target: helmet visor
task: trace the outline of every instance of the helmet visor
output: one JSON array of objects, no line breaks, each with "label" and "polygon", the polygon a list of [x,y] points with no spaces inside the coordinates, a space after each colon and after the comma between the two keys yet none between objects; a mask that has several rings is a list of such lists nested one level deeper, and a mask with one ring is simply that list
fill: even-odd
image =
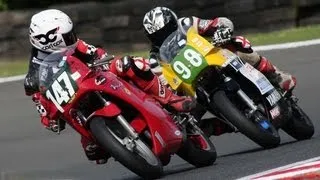
[{"label": "helmet visor", "polygon": [[73,29],[69,32],[64,34],[62,34],[62,36],[67,47],[68,46],[75,44],[77,41],[77,37]]},{"label": "helmet visor", "polygon": [[168,23],[162,28],[154,33],[150,34],[147,33],[147,35],[150,41],[155,45],[160,47],[165,39],[173,32],[177,30],[177,25],[176,21],[173,21],[173,20]]}]

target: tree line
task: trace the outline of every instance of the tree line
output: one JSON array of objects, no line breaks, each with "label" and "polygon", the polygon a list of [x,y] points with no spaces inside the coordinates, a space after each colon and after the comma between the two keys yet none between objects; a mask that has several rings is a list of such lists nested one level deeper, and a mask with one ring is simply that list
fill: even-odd
[{"label": "tree line", "polygon": [[[40,8],[45,8],[49,6],[54,4],[73,3],[84,2],[88,2],[88,0],[5,0],[0,0],[0,11],[3,10],[10,10],[21,9]],[[104,2],[108,2],[117,1],[115,0],[89,0],[90,1]]]}]

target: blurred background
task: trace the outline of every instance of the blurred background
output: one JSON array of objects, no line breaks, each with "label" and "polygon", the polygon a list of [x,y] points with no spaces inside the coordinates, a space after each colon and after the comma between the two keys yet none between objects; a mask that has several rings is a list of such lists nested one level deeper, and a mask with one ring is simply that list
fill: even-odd
[{"label": "blurred background", "polygon": [[28,36],[28,26],[32,15],[41,10],[49,8],[57,8],[67,13],[74,21],[76,30],[78,37],[94,45],[102,45],[110,52],[128,52],[146,50],[148,47],[148,42],[143,33],[142,28],[142,19],[145,12],[151,8],[159,5],[170,7],[180,16],[197,16],[203,18],[211,18],[219,16],[225,16],[234,21],[236,34],[261,32],[265,32],[320,23],[320,0],[217,0],[117,0],[98,0],[94,1],[82,0],[12,0],[0,0],[0,59],[16,57],[28,57],[30,46]]}]

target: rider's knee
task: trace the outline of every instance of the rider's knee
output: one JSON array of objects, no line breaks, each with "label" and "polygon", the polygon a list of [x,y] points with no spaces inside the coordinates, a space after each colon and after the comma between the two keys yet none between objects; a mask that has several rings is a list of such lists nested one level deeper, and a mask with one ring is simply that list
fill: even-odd
[{"label": "rider's knee", "polygon": [[260,59],[260,55],[256,52],[254,51],[250,53],[246,53],[238,51],[237,54],[240,58],[248,63],[253,66],[255,66],[258,62],[259,64]]},{"label": "rider's knee", "polygon": [[125,56],[117,60],[116,61],[116,67],[118,74],[122,75],[123,76],[134,78],[134,77],[138,77],[145,80],[151,80],[154,78],[154,74],[151,72],[149,63],[148,59],[145,59],[141,57],[137,57]]}]

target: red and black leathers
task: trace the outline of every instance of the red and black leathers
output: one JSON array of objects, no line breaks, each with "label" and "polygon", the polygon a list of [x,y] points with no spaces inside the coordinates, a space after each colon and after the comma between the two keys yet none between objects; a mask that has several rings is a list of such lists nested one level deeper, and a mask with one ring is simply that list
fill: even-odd
[{"label": "red and black leathers", "polygon": [[[157,76],[156,76],[150,71],[149,60],[139,57],[132,57],[126,56],[122,58],[116,58],[110,62],[109,71],[110,71],[119,76],[130,80],[137,86],[146,92],[146,93],[151,95],[163,105],[168,105],[178,111],[190,111],[194,104],[192,99],[187,97],[180,97],[172,93],[168,88],[161,84]],[[47,128],[54,131],[63,130],[58,128],[57,125],[58,120],[53,120],[49,118],[51,108],[39,103],[39,95],[40,97],[38,86],[38,73],[39,63],[50,54],[32,49],[32,56],[30,62],[30,68],[27,76],[25,80],[25,85],[26,95],[32,95],[35,103],[40,114],[42,124]],[[75,47],[74,52],[71,56],[73,56],[86,63],[90,63],[98,59],[102,59],[106,54],[105,50],[86,44],[83,40],[78,40],[77,46]],[[98,163],[107,162],[102,160],[108,158],[108,156],[101,153],[99,147],[92,142],[88,142],[86,139],[82,138],[81,142],[85,152],[89,160],[94,160]]]}]

